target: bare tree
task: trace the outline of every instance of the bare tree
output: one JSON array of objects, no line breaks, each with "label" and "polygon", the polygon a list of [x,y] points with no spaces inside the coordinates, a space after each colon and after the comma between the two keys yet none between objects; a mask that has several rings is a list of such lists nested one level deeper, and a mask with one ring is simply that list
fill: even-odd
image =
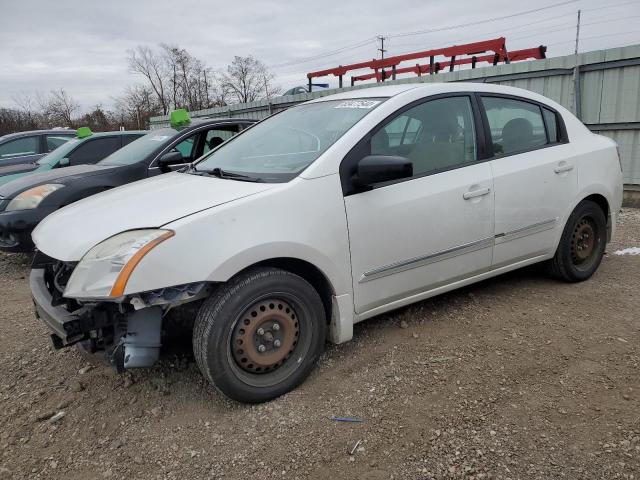
[{"label": "bare tree", "polygon": [[126,128],[144,129],[147,125],[151,116],[163,114],[162,108],[157,100],[152,89],[145,85],[134,85],[126,88],[123,95],[114,99],[115,108],[116,110],[115,118],[119,120],[120,124]]},{"label": "bare tree", "polygon": [[45,121],[48,127],[59,126],[71,127],[73,123],[73,117],[79,111],[80,107],[79,103],[68,94],[63,88],[57,90],[53,90],[47,95],[41,93],[37,93],[36,100]]},{"label": "bare tree", "polygon": [[231,64],[227,67],[227,71],[221,74],[219,78],[221,86],[232,99],[239,103],[243,103],[250,102],[265,98],[271,98],[279,93],[280,88],[273,85],[274,76],[269,72],[264,64],[252,56],[245,57],[235,56]]},{"label": "bare tree", "polygon": [[128,61],[130,70],[134,73],[141,75],[146,79],[162,109],[163,114],[169,113],[169,100],[167,97],[167,71],[165,62],[163,57],[145,46],[139,46],[134,50],[128,50]]}]

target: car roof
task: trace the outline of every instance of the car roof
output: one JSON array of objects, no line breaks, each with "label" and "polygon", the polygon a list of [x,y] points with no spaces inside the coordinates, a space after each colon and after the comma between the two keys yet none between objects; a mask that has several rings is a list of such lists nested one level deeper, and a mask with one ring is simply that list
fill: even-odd
[{"label": "car roof", "polygon": [[[312,103],[325,101],[346,99],[369,98],[375,97],[380,98],[389,98],[397,96],[409,91],[418,90],[422,91],[425,96],[447,93],[466,92],[477,92],[509,94],[532,99],[539,100],[543,98],[539,95],[531,91],[519,88],[478,82],[440,82],[427,84],[421,83],[417,83],[360,88],[318,98],[307,103]],[[551,100],[545,98],[548,103]]]},{"label": "car roof", "polygon": [[190,126],[197,124],[199,126],[206,123],[214,124],[217,123],[227,123],[231,122],[248,123],[254,123],[259,120],[253,119],[242,118],[224,117],[204,117],[200,117],[192,118]]},{"label": "car roof", "polygon": [[94,132],[89,136],[82,139],[86,139],[106,136],[123,135],[146,135],[150,131],[140,130],[130,130],[126,131],[120,131],[98,132]]},{"label": "car roof", "polygon": [[52,134],[73,136],[77,133],[75,129],[44,129],[42,130],[33,130],[17,132],[12,133],[0,136],[0,141],[2,141],[13,138],[17,138],[23,136],[35,135],[42,134]]}]

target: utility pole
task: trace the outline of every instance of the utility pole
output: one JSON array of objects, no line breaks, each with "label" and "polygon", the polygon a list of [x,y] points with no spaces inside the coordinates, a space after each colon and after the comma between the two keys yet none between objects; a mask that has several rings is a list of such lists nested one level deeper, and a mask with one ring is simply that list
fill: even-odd
[{"label": "utility pole", "polygon": [[377,38],[381,43],[381,47],[377,49],[381,54],[381,59],[384,59],[384,55],[386,51],[384,48],[385,37],[383,36],[378,36]]},{"label": "utility pole", "polygon": [[579,38],[581,14],[581,10],[578,10],[577,16],[576,37],[575,44],[573,80],[574,113],[580,120],[582,116],[581,113],[581,99],[580,78],[579,57],[578,53],[579,47]]},{"label": "utility pole", "polygon": [[[381,42],[380,48],[376,49],[380,52],[381,58],[382,59],[384,59],[384,55],[386,51],[385,47],[384,49],[384,45],[385,37],[381,35],[376,38]],[[383,68],[381,72],[382,76],[382,81],[384,82],[386,75],[384,68]]]},{"label": "utility pole", "polygon": [[580,25],[581,17],[581,10],[578,10],[577,17],[576,37],[575,46],[575,52],[576,56],[578,54],[579,42]]}]

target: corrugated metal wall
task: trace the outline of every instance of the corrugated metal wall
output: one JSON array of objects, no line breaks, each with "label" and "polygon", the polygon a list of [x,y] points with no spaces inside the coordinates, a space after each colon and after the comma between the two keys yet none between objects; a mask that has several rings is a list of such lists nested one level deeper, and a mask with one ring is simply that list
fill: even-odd
[{"label": "corrugated metal wall", "polygon": [[[611,137],[619,144],[622,157],[625,184],[640,184],[640,44],[626,47],[582,53],[578,57],[578,73],[576,77],[576,59],[574,55],[481,68],[407,78],[385,82],[385,84],[406,83],[422,83],[456,81],[487,82],[523,88],[542,94],[558,102],[573,112],[593,131]],[[379,84],[371,83],[346,88],[275,98],[270,101],[261,101],[190,112],[193,117],[232,117],[261,119],[301,102],[346,90],[368,88]],[[168,116],[151,118],[151,127],[156,128],[168,125]]]}]

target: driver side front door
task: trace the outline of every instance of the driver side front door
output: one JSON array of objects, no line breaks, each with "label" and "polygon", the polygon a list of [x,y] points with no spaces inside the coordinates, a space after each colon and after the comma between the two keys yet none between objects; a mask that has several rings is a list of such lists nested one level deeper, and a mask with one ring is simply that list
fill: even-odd
[{"label": "driver side front door", "polygon": [[366,317],[424,298],[439,288],[488,270],[492,263],[494,216],[492,174],[489,163],[479,159],[476,137],[475,115],[471,96],[460,95],[426,101],[398,114],[376,130],[358,151],[360,157],[371,154],[404,155],[414,164],[414,174],[411,178],[375,186],[370,190],[348,194],[345,199],[350,243],[355,312]]}]

